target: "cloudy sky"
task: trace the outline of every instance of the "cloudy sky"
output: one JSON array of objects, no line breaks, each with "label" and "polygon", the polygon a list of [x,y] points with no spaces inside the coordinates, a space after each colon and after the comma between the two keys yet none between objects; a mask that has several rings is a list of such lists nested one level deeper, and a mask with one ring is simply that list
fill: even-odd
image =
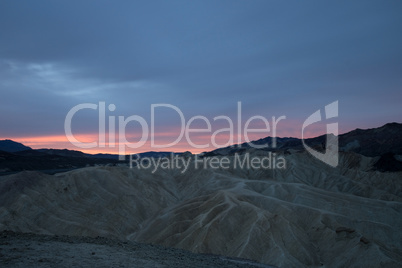
[{"label": "cloudy sky", "polygon": [[[195,143],[206,144],[213,131],[227,126],[224,120],[214,121],[214,116],[227,115],[237,123],[237,104],[241,101],[243,122],[253,115],[260,115],[270,120],[274,117],[287,116],[278,124],[277,135],[300,137],[303,122],[312,113],[335,101],[339,101],[339,133],[354,129],[377,127],[389,122],[402,122],[402,1],[395,1],[212,1],[0,1],[0,139],[12,139],[37,148],[45,147],[79,149],[67,141],[64,126],[66,115],[74,106],[84,103],[115,105],[115,111],[106,110],[106,118],[136,115],[143,117],[150,126],[152,104],[166,103],[178,107],[187,120],[196,115],[205,116],[212,123],[212,132],[192,136]],[[73,134],[82,142],[98,141],[98,111],[85,108],[74,115],[72,125]],[[155,109],[155,137],[161,142],[173,141],[179,134],[180,121],[176,112],[168,108]],[[133,122],[127,124],[126,134],[133,144],[142,131],[139,123]],[[325,133],[325,121],[305,130],[308,137]],[[179,151],[184,150],[196,151],[183,139],[177,146],[165,150]],[[106,144],[106,148],[95,148],[82,151],[116,152]],[[249,135],[255,139],[273,134],[260,132]],[[195,120],[193,126],[205,127],[205,121]],[[134,151],[146,151],[150,149],[148,143]],[[263,126],[262,121],[255,120],[252,124],[255,128]],[[225,135],[219,135],[219,140],[225,143]]]}]

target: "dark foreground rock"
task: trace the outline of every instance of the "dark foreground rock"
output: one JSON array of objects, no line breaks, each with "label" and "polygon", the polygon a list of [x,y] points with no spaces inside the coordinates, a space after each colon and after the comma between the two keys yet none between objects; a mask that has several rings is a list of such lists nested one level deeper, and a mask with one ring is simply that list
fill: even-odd
[{"label": "dark foreground rock", "polygon": [[100,237],[96,238],[82,237],[41,235],[25,233],[18,233],[7,231],[0,232],[0,267],[273,267],[248,260],[232,258],[208,254],[197,254],[183,250],[139,243],[114,240]]}]

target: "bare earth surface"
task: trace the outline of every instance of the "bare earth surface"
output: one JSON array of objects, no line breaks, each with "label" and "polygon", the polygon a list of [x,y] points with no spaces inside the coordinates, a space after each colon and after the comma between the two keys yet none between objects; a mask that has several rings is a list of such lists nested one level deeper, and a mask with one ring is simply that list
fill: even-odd
[{"label": "bare earth surface", "polygon": [[233,259],[225,257],[208,254],[195,254],[184,250],[169,248],[126,241],[124,242],[100,237],[96,238],[40,235],[17,233],[4,231],[0,233],[0,267],[234,267],[264,267],[268,268],[273,266],[264,265],[243,259]]},{"label": "bare earth surface", "polygon": [[[371,169],[376,159],[352,153],[341,153],[339,167],[332,168],[302,152],[290,152],[285,155],[287,164],[286,169],[279,170],[244,168],[211,169],[190,168],[184,173],[176,169],[160,170],[156,171],[125,167],[90,167],[53,175],[27,171],[0,178],[0,231],[7,230],[16,232],[79,237],[104,237],[132,243],[154,244],[171,248],[178,248],[197,253],[206,253],[253,260],[257,262],[280,267],[402,267],[402,172],[382,173]],[[114,256],[112,266],[126,265],[131,262],[143,262],[137,266],[163,264],[162,259],[136,257],[137,251],[126,251],[123,246],[111,248],[107,245],[91,245],[94,249],[84,249],[89,245],[82,241],[64,244],[59,251],[55,245],[60,245],[61,241],[55,240],[42,249],[18,253],[36,258],[37,251],[43,260],[59,260],[60,265],[84,264],[98,258],[99,263],[108,262],[108,253]],[[72,257],[77,253],[84,259],[78,262]],[[83,248],[70,253],[69,249]],[[251,156],[263,153],[254,151]],[[204,265],[197,260],[195,265]],[[190,261],[183,261],[187,267]]]}]

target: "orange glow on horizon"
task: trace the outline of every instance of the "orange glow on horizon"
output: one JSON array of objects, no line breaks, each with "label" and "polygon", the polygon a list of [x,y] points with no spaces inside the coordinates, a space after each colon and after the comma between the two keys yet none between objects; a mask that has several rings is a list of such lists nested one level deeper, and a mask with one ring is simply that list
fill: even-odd
[{"label": "orange glow on horizon", "polygon": [[[180,152],[189,151],[193,153],[198,153],[215,150],[215,149],[241,143],[246,142],[243,134],[240,143],[236,132],[233,133],[233,140],[230,142],[229,132],[221,132],[214,138],[219,147],[214,147],[211,141],[212,133],[190,133],[190,140],[197,145],[210,144],[205,148],[194,148],[186,141],[185,135],[176,145],[166,148],[155,148],[151,147],[150,136],[144,145],[138,149],[134,149],[127,147],[125,149],[125,154],[131,154],[150,151],[165,151]],[[24,137],[0,137],[0,139],[10,139],[21,143],[34,149],[48,148],[76,150],[91,154],[104,153],[119,154],[118,142],[110,144],[108,142],[109,138],[106,132],[105,139],[105,143],[99,145],[95,148],[80,148],[75,146],[67,139],[66,135],[22,136]],[[301,126],[300,122],[287,120],[279,125],[276,137],[292,137],[301,138]],[[159,132],[154,135],[156,145],[168,144],[173,141],[178,137],[180,130],[174,131],[170,130],[165,132]],[[309,138],[319,136],[325,134],[325,125],[316,124],[318,125],[306,128],[304,137]],[[97,142],[99,137],[98,133],[88,133],[86,134],[77,134],[73,136],[82,143]],[[263,133],[254,133],[250,132],[248,135],[250,141],[261,139],[273,134],[271,128],[271,132]],[[134,133],[130,133],[126,136],[130,143],[137,143],[140,139],[141,135]],[[118,141],[118,135],[116,132],[115,140]]]}]

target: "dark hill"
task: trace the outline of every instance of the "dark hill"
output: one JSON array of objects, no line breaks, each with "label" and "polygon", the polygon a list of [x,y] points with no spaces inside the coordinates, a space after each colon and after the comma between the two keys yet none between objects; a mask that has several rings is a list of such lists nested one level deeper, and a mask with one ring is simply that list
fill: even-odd
[{"label": "dark hill", "polygon": [[31,150],[31,148],[20,143],[7,139],[5,140],[0,140],[0,151],[11,152],[17,152],[27,150]]}]

